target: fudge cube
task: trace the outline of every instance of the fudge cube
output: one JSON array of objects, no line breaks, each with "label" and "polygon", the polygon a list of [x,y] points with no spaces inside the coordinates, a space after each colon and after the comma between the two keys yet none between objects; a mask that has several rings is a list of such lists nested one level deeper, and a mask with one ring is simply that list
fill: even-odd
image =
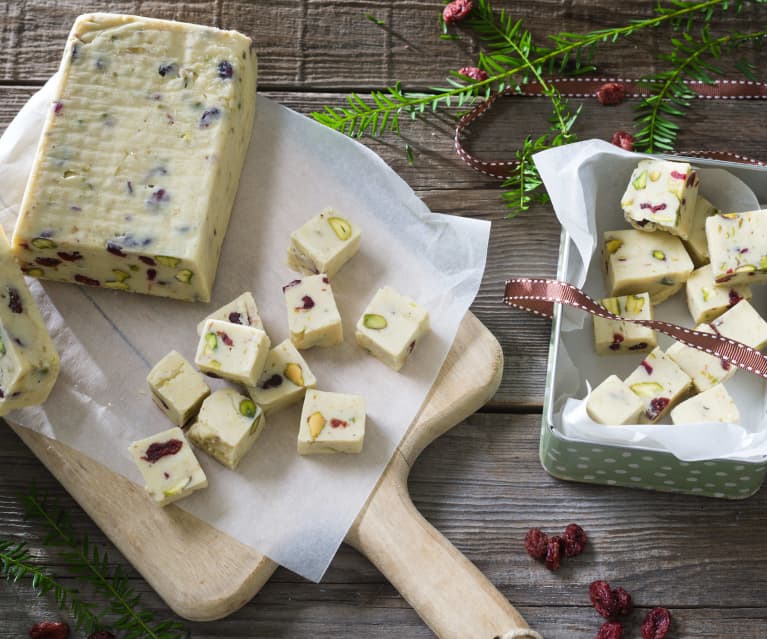
[{"label": "fudge cube", "polygon": [[340,216],[338,212],[332,209],[326,209],[291,234],[287,263],[291,269],[307,275],[325,273],[330,279],[350,259],[358,252],[361,239],[361,229],[346,218]]},{"label": "fudge cube", "polygon": [[646,357],[624,382],[643,404],[643,410],[639,417],[639,424],[648,424],[657,422],[686,394],[691,385],[691,379],[673,360],[666,356],[659,347],[650,353]]},{"label": "fudge cube", "polygon": [[158,505],[165,506],[209,485],[207,479],[181,428],[175,427],[132,443],[128,449],[145,481],[145,488],[149,495]]},{"label": "fudge cube", "polygon": [[679,238],[661,232],[647,233],[636,230],[605,231],[603,249],[603,262],[606,275],[606,286],[610,297],[648,292],[653,306],[661,303],[679,290],[693,271],[693,264]]},{"label": "fudge cube", "polygon": [[264,331],[253,327],[235,324],[219,320],[212,319],[205,321],[195,357],[195,363],[201,371],[248,385],[254,385],[261,374],[271,345],[269,338]]},{"label": "fudge cube", "polygon": [[400,294],[391,287],[384,287],[375,294],[357,323],[355,337],[358,344],[395,371],[400,370],[414,349],[417,343],[429,330],[429,319],[428,312],[411,299]]},{"label": "fudge cube", "polygon": [[[651,351],[658,345],[655,333],[652,329],[629,322],[610,320],[593,316],[594,326],[595,349],[598,355],[621,354],[626,353]],[[600,302],[603,307],[614,314],[631,319],[653,319],[652,305],[648,293],[642,293],[618,297],[604,298]]]},{"label": "fudge cube", "polygon": [[[666,355],[674,361],[692,380],[696,392],[702,392],[728,380],[735,374],[737,368],[725,360],[695,348],[676,342],[666,350]],[[702,324],[695,327],[696,331],[708,333],[715,332],[708,324]]]},{"label": "fudge cube", "polygon": [[695,265],[699,267],[709,263],[709,254],[705,228],[706,220],[711,216],[719,212],[711,203],[699,194],[697,195],[692,225],[688,238],[684,241],[684,245]]},{"label": "fudge cube", "polygon": [[709,253],[715,281],[719,284],[757,283],[767,281],[767,210],[738,213],[719,213],[706,219],[706,233]]},{"label": "fudge cube", "polygon": [[621,201],[626,220],[634,227],[646,231],[663,230],[687,240],[692,226],[699,183],[696,173],[688,163],[657,160],[641,160],[634,171]]},{"label": "fudge cube", "polygon": [[587,400],[586,409],[589,416],[594,421],[602,424],[611,425],[638,424],[641,413],[644,411],[644,403],[615,375],[611,375],[591,392]]},{"label": "fudge cube", "polygon": [[751,299],[752,295],[750,287],[746,284],[717,286],[714,281],[710,264],[695,270],[686,283],[686,295],[688,307],[693,320],[697,324],[711,321],[719,316],[743,299]]},{"label": "fudge cube", "polygon": [[198,324],[197,329],[198,336],[202,334],[205,321],[209,319],[216,319],[229,322],[235,324],[239,324],[264,330],[263,324],[258,312],[258,310],[255,300],[251,292],[244,292],[234,300],[215,311],[208,316]]},{"label": "fudge cube", "polygon": [[216,391],[203,402],[197,419],[189,429],[188,435],[192,443],[229,468],[235,469],[244,455],[252,446],[261,433],[266,421],[262,409],[249,398],[242,395],[233,389],[229,388]]},{"label": "fudge cube", "polygon": [[670,416],[673,423],[677,425],[681,424],[713,422],[734,423],[740,423],[740,413],[734,401],[723,385],[719,384],[683,402],[672,410]]},{"label": "fudge cube", "polygon": [[303,406],[298,437],[298,453],[302,455],[325,453],[360,453],[363,447],[365,431],[365,399],[360,396],[314,390],[307,390]]},{"label": "fudge cube", "polygon": [[196,414],[203,401],[210,393],[210,389],[202,377],[185,358],[175,351],[171,351],[156,364],[150,372],[147,378],[153,400],[175,425],[182,427]]},{"label": "fudge cube", "polygon": [[324,273],[300,279],[294,280],[283,287],[287,309],[290,339],[298,349],[306,349],[316,346],[329,347],[343,342],[342,320],[334,299],[328,277]]},{"label": "fudge cube", "polygon": [[710,323],[714,331],[727,338],[740,342],[758,350],[763,349],[767,344],[767,323],[745,298]]},{"label": "fudge cube", "polygon": [[248,392],[253,400],[268,414],[286,407],[300,400],[304,397],[307,388],[315,388],[317,381],[306,362],[290,340],[287,339],[270,351],[262,373],[256,385],[248,387]]}]

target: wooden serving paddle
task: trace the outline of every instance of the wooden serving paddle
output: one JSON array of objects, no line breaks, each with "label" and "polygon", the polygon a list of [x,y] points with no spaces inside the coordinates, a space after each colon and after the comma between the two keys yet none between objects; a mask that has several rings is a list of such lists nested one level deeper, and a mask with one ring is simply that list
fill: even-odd
[{"label": "wooden serving paddle", "polygon": [[[524,619],[471,562],[464,558],[415,508],[408,494],[407,481],[412,463],[428,444],[477,410],[495,393],[502,375],[503,353],[496,339],[473,314],[467,312],[434,386],[345,539],[369,558],[419,614],[440,639],[488,639],[508,633],[522,637],[539,635],[524,632],[528,627]],[[164,600],[179,616],[198,621],[222,618],[244,605],[258,592],[278,566],[272,560],[175,506],[160,508],[150,501],[142,488],[81,453],[22,427],[11,425],[16,432]]]}]

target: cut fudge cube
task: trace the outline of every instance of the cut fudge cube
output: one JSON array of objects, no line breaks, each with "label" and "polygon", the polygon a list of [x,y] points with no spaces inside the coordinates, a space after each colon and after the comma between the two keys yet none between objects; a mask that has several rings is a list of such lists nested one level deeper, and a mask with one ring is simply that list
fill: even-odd
[{"label": "cut fudge cube", "polygon": [[648,424],[657,422],[686,394],[691,385],[691,379],[673,360],[666,356],[659,347],[650,353],[646,357],[624,382],[633,393],[639,398],[643,405],[643,410],[639,417],[639,424]]},{"label": "cut fudge cube", "polygon": [[307,363],[288,338],[270,351],[260,378],[255,386],[249,386],[248,391],[252,399],[268,414],[286,407],[301,400],[304,396],[307,388],[315,388],[317,381]]},{"label": "cut fudge cube", "polygon": [[159,505],[165,506],[207,486],[207,479],[198,461],[180,428],[176,427],[132,443],[128,449],[145,480],[145,488],[151,498]]},{"label": "cut fudge cube", "polygon": [[[737,368],[725,360],[695,348],[676,342],[666,350],[666,355],[674,361],[690,377],[697,392],[702,392],[728,380],[735,374]],[[696,331],[707,333],[715,332],[708,324],[702,324],[695,327]]]},{"label": "cut fudge cube", "polygon": [[357,323],[355,337],[358,344],[395,371],[400,370],[414,349],[417,343],[429,330],[429,319],[428,312],[411,299],[400,294],[391,287],[384,287],[378,291],[370,302]]},{"label": "cut fudge cube", "polygon": [[329,347],[343,342],[342,320],[335,302],[328,277],[324,273],[300,279],[294,280],[283,287],[287,309],[290,338],[297,349],[306,349],[316,346]]},{"label": "cut fudge cube", "polygon": [[153,400],[175,425],[182,427],[197,413],[202,402],[210,393],[210,389],[203,378],[184,357],[175,351],[171,351],[156,364],[147,377],[147,381],[150,387]]},{"label": "cut fudge cube", "polygon": [[188,435],[193,444],[200,448],[231,469],[235,469],[244,455],[252,446],[262,431],[266,421],[262,409],[249,398],[232,389],[224,389],[216,391],[203,402],[197,419],[189,429]]},{"label": "cut fudge cube", "polygon": [[308,390],[304,400],[298,437],[298,453],[302,455],[325,453],[360,453],[363,447],[365,431],[365,401],[361,396],[312,390]]},{"label": "cut fudge cube", "polygon": [[720,213],[706,219],[706,233],[711,264],[715,281],[719,284],[757,283],[767,281],[767,210],[738,213]]},{"label": "cut fudge cube", "polygon": [[59,374],[60,362],[58,353],[48,333],[42,316],[11,253],[7,238],[0,227],[0,415],[5,415],[13,410],[27,406],[42,404],[47,398]]},{"label": "cut fudge cube", "polygon": [[767,344],[767,323],[745,298],[710,323],[714,331],[727,338],[740,342],[758,350],[763,349]]},{"label": "cut fudge cube", "polygon": [[612,425],[638,424],[640,415],[645,409],[643,402],[616,375],[611,375],[593,390],[587,399],[586,410],[591,419],[601,424]]},{"label": "cut fudge cube", "polygon": [[634,227],[646,231],[663,230],[687,240],[693,221],[699,182],[696,173],[688,163],[654,160],[642,160],[633,172],[627,188],[621,201],[626,220]]},{"label": "cut fudge cube", "polygon": [[660,232],[650,233],[634,230],[619,230],[604,232],[603,262],[606,275],[606,286],[610,297],[648,292],[653,305],[657,305],[678,291],[689,277],[693,270],[693,264],[679,238]]},{"label": "cut fudge cube", "polygon": [[235,299],[212,313],[199,323],[197,327],[197,333],[201,336],[206,319],[215,319],[243,325],[264,330],[264,326],[260,317],[256,303],[252,293],[245,292]]},{"label": "cut fudge cube", "polygon": [[291,234],[287,263],[291,269],[308,275],[324,273],[330,278],[337,273],[344,264],[356,254],[360,246],[361,236],[360,228],[333,209],[327,209],[311,219]]},{"label": "cut fudge cube", "polygon": [[195,357],[195,363],[201,371],[248,385],[255,385],[264,367],[271,344],[269,338],[263,330],[213,319],[205,321]]},{"label": "cut fudge cube", "polygon": [[72,28],[58,75],[55,98],[48,114],[21,208],[13,241],[14,254],[30,276],[193,301],[208,301],[253,126],[256,90],[256,57],[250,38],[236,32],[185,23],[125,15],[98,13],[80,16]]},{"label": "cut fudge cube", "polygon": [[744,284],[734,285],[725,285],[717,286],[714,281],[710,264],[706,265],[693,272],[686,284],[686,295],[689,311],[695,323],[709,322],[716,318],[743,299],[751,299],[752,295],[750,287]]},{"label": "cut fudge cube", "polygon": [[711,203],[699,194],[697,195],[692,225],[688,238],[684,242],[685,247],[696,266],[699,267],[709,263],[709,254],[705,228],[706,220],[711,216],[719,212]]},{"label": "cut fudge cube", "polygon": [[[658,345],[655,333],[652,329],[629,322],[610,320],[593,316],[594,326],[595,349],[598,355],[621,354],[626,353],[651,351]],[[652,305],[648,293],[642,293],[619,297],[605,298],[600,301],[603,307],[614,314],[631,319],[653,319]]]},{"label": "cut fudge cube", "polygon": [[734,423],[740,423],[740,413],[734,401],[723,385],[719,384],[683,402],[672,410],[670,416],[673,423],[677,425],[681,424],[713,422]]}]

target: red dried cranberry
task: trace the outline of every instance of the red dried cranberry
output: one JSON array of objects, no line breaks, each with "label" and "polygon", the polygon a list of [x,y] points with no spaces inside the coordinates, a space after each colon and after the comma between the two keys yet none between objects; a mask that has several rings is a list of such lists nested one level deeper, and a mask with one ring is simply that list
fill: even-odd
[{"label": "red dried cranberry", "polygon": [[70,253],[66,252],[58,252],[57,255],[63,260],[72,262],[77,261],[83,259],[83,257],[78,250]]},{"label": "red dried cranberry", "polygon": [[23,306],[20,295],[17,289],[9,286],[8,289],[8,306],[11,311],[15,313],[19,314],[23,312]]},{"label": "red dried cranberry", "polygon": [[332,428],[347,427],[349,422],[335,418],[332,418],[330,423]]},{"label": "red dried cranberry", "polygon": [[621,148],[628,151],[633,151],[634,147],[634,137],[626,131],[617,131],[613,136],[611,142],[612,144]]},{"label": "red dried cranberry", "polygon": [[148,256],[139,255],[138,258],[140,261],[149,266],[155,266],[156,264],[155,260]]},{"label": "red dried cranberry", "polygon": [[563,535],[564,541],[565,557],[572,557],[582,553],[587,542],[587,536],[583,528],[573,522],[567,526]]},{"label": "red dried cranberry", "polygon": [[543,559],[546,554],[546,550],[548,542],[548,536],[538,528],[532,528],[527,533],[525,539],[525,549],[530,556],[536,559]]},{"label": "red dried cranberry", "polygon": [[302,297],[302,305],[295,308],[295,310],[308,310],[314,307],[315,303],[313,299],[310,296],[306,295]]},{"label": "red dried cranberry", "polygon": [[301,283],[302,280],[299,279],[295,279],[282,287],[282,291],[284,292],[288,289]]},{"label": "red dried cranberry", "polygon": [[604,623],[597,634],[596,639],[621,639],[624,633],[624,629],[621,623],[614,621]]},{"label": "red dried cranberry", "polygon": [[647,348],[648,344],[645,342],[640,342],[628,348],[629,351],[633,351],[640,350]]},{"label": "red dried cranberry", "polygon": [[29,635],[31,639],[67,639],[69,635],[69,627],[66,623],[60,622],[43,622],[35,624],[30,628]]},{"label": "red dried cranberry", "polygon": [[281,385],[283,380],[282,376],[278,374],[274,374],[269,378],[262,383],[261,388],[265,390],[277,387]]},{"label": "red dried cranberry", "polygon": [[733,306],[739,302],[743,299],[737,292],[730,288],[729,293],[729,306]]},{"label": "red dried cranberry", "polygon": [[241,313],[237,312],[233,312],[228,315],[228,320],[230,323],[237,324],[243,324],[242,320]]},{"label": "red dried cranberry", "polygon": [[204,110],[201,116],[198,126],[201,128],[208,128],[210,125],[221,117],[221,113],[219,109],[214,107],[210,109]]},{"label": "red dried cranberry", "polygon": [[473,8],[473,4],[472,0],[454,0],[446,5],[443,10],[442,16],[445,23],[450,24],[458,22],[466,18]]},{"label": "red dried cranberry", "polygon": [[620,349],[620,345],[624,340],[624,336],[616,332],[613,336],[613,341],[609,347],[610,349],[616,351]]},{"label": "red dried cranberry", "polygon": [[643,360],[640,364],[645,370],[649,376],[653,373],[653,367],[646,361],[648,360]]},{"label": "red dried cranberry", "polygon": [[416,345],[416,341],[413,341],[409,344],[408,349],[408,354],[411,354],[413,351]]},{"label": "red dried cranberry", "polygon": [[544,559],[545,565],[549,570],[555,571],[559,569],[561,561],[564,542],[559,536],[553,536],[549,538],[546,548],[546,554]]},{"label": "red dried cranberry", "polygon": [[657,205],[653,205],[645,202],[640,204],[640,209],[650,209],[651,213],[655,213],[666,209],[667,205],[663,203]]},{"label": "red dried cranberry", "polygon": [[55,101],[57,102],[54,102],[54,113],[58,115],[62,110],[63,108],[63,103],[59,101]]},{"label": "red dried cranberry", "polygon": [[730,362],[722,357],[721,361],[721,367],[726,371],[730,370],[731,366]]},{"label": "red dried cranberry", "polygon": [[628,615],[632,611],[633,605],[632,599],[629,593],[623,587],[618,587],[613,590],[617,614],[622,615]]},{"label": "red dried cranberry", "polygon": [[152,268],[148,268],[150,269],[147,269],[146,276],[148,281],[153,281],[155,278],[157,273],[156,269]]},{"label": "red dried cranberry", "polygon": [[673,178],[687,181],[687,175],[686,173],[682,173],[675,170],[670,171],[670,176]]},{"label": "red dried cranberry", "polygon": [[617,605],[616,598],[610,588],[609,583],[603,580],[596,580],[591,583],[589,587],[589,595],[591,603],[600,616],[608,619],[614,616],[617,610]]},{"label": "red dried cranberry", "polygon": [[76,274],[74,278],[77,282],[88,285],[93,286],[100,286],[100,282],[97,280],[81,274]]},{"label": "red dried cranberry", "polygon": [[620,104],[625,98],[625,86],[621,83],[609,82],[602,85],[597,91],[597,98],[601,105],[610,106]]},{"label": "red dried cranberry", "polygon": [[115,635],[109,631],[101,630],[102,631],[97,631],[89,635],[88,639],[116,639]]},{"label": "red dried cranberry", "polygon": [[155,442],[150,445],[142,459],[151,463],[153,463],[166,456],[174,455],[180,451],[183,445],[182,441],[175,439],[171,439],[165,442]]},{"label": "red dried cranberry", "polygon": [[227,61],[220,61],[217,66],[218,77],[222,79],[231,79],[233,76],[233,69],[231,64]]},{"label": "red dried cranberry", "polygon": [[660,607],[656,607],[649,611],[641,627],[642,639],[664,639],[668,633],[671,621],[670,613],[667,609]]},{"label": "red dried cranberry", "polygon": [[122,247],[116,243],[110,242],[106,242],[106,250],[111,253],[117,256],[122,257],[127,257],[127,254],[122,251]]},{"label": "red dried cranberry", "polygon": [[217,335],[221,338],[225,345],[231,347],[235,344],[231,338],[226,332],[222,331],[217,331]]},{"label": "red dried cranberry", "polygon": [[35,260],[36,263],[42,266],[49,267],[54,267],[58,266],[61,262],[61,260],[56,258],[48,257],[37,257]]},{"label": "red dried cranberry", "polygon": [[466,76],[474,80],[478,81],[482,81],[488,79],[488,75],[487,72],[477,67],[464,67],[459,70],[459,74]]},{"label": "red dried cranberry", "polygon": [[665,409],[669,405],[670,401],[669,398],[663,397],[659,397],[651,399],[650,405],[646,413],[649,419],[653,420],[659,416]]}]

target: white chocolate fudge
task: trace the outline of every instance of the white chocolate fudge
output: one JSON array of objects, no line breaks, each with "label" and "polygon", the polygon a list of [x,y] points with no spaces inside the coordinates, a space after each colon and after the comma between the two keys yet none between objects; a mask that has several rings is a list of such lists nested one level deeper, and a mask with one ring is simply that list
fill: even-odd
[{"label": "white chocolate fudge", "polygon": [[[703,392],[718,384],[723,383],[732,377],[738,369],[725,360],[695,348],[676,342],[666,350],[666,355],[674,361],[692,380],[696,392]],[[715,332],[708,324],[702,324],[695,327],[696,331],[707,333]]]},{"label": "white chocolate fudge", "polygon": [[656,348],[653,352],[649,353],[641,363],[623,383],[639,398],[643,405],[643,410],[639,418],[639,424],[648,424],[657,422],[686,394],[691,385],[691,379],[675,362],[665,355],[660,348]]},{"label": "white chocolate fudge", "polygon": [[695,210],[691,229],[688,238],[684,242],[685,247],[696,266],[699,267],[709,263],[709,256],[708,247],[705,229],[706,220],[711,216],[719,212],[711,203],[699,194],[696,199]]},{"label": "white chocolate fudge", "polygon": [[316,388],[317,381],[306,362],[290,340],[286,339],[270,351],[262,373],[256,385],[248,387],[248,392],[253,400],[268,414],[286,407],[301,400],[304,396],[307,388]]},{"label": "white chocolate fudge", "polygon": [[283,287],[287,309],[290,338],[297,349],[306,349],[316,346],[326,347],[340,344],[343,340],[342,320],[335,301],[328,277],[324,273],[294,280]]},{"label": "white chocolate fudge", "polygon": [[125,15],[98,13],[80,16],[72,28],[59,71],[55,99],[49,111],[23,201],[13,241],[13,251],[27,274],[42,278],[193,301],[208,301],[253,125],[255,109],[256,57],[250,39],[239,33],[197,25]]},{"label": "white chocolate fudge", "polygon": [[363,447],[365,431],[365,402],[363,397],[354,395],[308,390],[304,400],[298,437],[298,453],[304,455],[322,453],[360,453]]},{"label": "white chocolate fudge", "polygon": [[211,319],[216,319],[229,322],[235,324],[239,324],[265,330],[255,301],[251,292],[244,292],[234,300],[213,312],[198,324],[197,329],[198,336],[202,334],[203,328],[206,320]]},{"label": "white chocolate fudge", "polygon": [[621,201],[626,220],[634,227],[646,231],[663,230],[687,240],[692,227],[699,181],[696,173],[688,163],[654,160],[642,160],[632,174],[627,188]]},{"label": "white chocolate fudge", "polygon": [[695,270],[686,283],[686,297],[689,310],[694,322],[697,324],[711,321],[736,304],[742,299],[751,299],[752,295],[750,287],[744,284],[715,286],[710,264]]},{"label": "white chocolate fudge", "polygon": [[711,264],[715,281],[719,284],[757,283],[767,281],[767,210],[738,213],[720,213],[706,219],[706,233]]},{"label": "white chocolate fudge", "polygon": [[693,271],[693,264],[679,238],[660,232],[651,233],[635,230],[618,230],[604,232],[603,261],[606,276],[606,287],[610,297],[648,292],[653,306],[663,302],[680,289]]},{"label": "white chocolate fudge", "polygon": [[192,443],[206,452],[223,464],[232,469],[236,468],[242,458],[252,446],[262,431],[266,421],[263,411],[250,399],[230,388],[216,391],[203,402],[197,419],[189,429],[188,436]]},{"label": "white chocolate fudge", "polygon": [[161,506],[165,506],[198,490],[208,486],[207,479],[182,430],[176,427],[132,443],[128,449],[145,480],[145,488],[151,498]]},{"label": "white chocolate fudge", "polygon": [[719,384],[710,389],[682,402],[672,410],[670,416],[673,423],[677,425],[681,424],[713,422],[734,423],[740,423],[740,413],[734,401],[723,385]]},{"label": "white chocolate fudge", "polygon": [[739,302],[723,314],[714,320],[710,324],[714,331],[723,336],[747,345],[759,351],[767,346],[767,323],[746,299]]},{"label": "white chocolate fudge", "polygon": [[395,371],[400,370],[420,340],[429,330],[429,313],[410,298],[400,294],[391,287],[385,287],[378,290],[357,322],[355,337],[358,344]]},{"label": "white chocolate fudge", "polygon": [[213,319],[205,321],[196,352],[195,363],[201,371],[248,385],[255,385],[264,367],[271,345],[269,338],[263,330]]},{"label": "white chocolate fudge", "polygon": [[184,357],[175,351],[171,351],[156,364],[150,372],[147,378],[153,400],[175,425],[182,427],[196,414],[203,401],[210,393],[210,389],[203,378]]},{"label": "white chocolate fudge", "polygon": [[4,415],[13,410],[32,405],[42,404],[47,398],[58,376],[60,368],[59,355],[47,331],[41,314],[11,253],[7,238],[0,227],[0,415]]},{"label": "white chocolate fudge", "polygon": [[593,389],[587,400],[586,409],[589,416],[594,421],[602,424],[611,425],[638,424],[641,413],[646,409],[643,403],[616,375],[611,375]]},{"label": "white chocolate fudge", "polygon": [[[616,320],[608,320],[594,315],[593,319],[594,325],[595,351],[600,355],[619,354],[637,352],[649,352],[657,346],[657,341],[655,333],[652,329],[628,322]],[[625,296],[601,299],[600,303],[603,307],[614,314],[631,319],[653,319],[652,305],[648,293],[641,293]]]},{"label": "white chocolate fudge", "polygon": [[291,269],[308,275],[323,273],[332,278],[343,265],[357,253],[361,239],[361,232],[359,227],[332,209],[326,209],[291,234],[287,263]]}]

